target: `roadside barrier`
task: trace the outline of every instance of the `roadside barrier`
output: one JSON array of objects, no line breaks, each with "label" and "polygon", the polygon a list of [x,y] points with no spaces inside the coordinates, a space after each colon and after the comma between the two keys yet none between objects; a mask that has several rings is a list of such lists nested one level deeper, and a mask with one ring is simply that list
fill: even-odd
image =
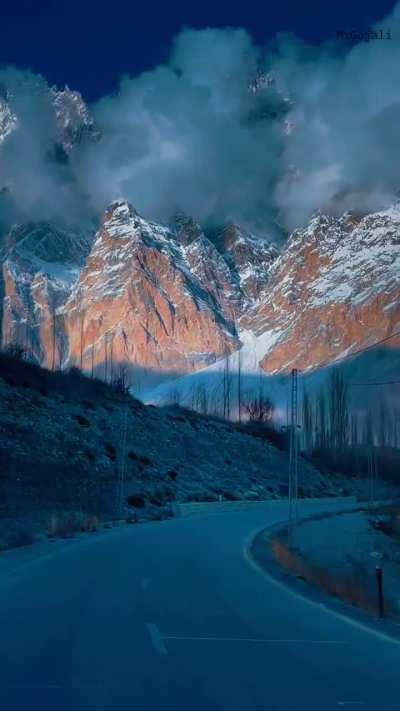
[{"label": "roadside barrier", "polygon": [[[267,511],[277,505],[281,505],[288,502],[287,498],[269,499],[258,501],[230,501],[198,502],[176,503],[173,507],[174,516],[182,518],[212,514],[218,514],[249,511],[253,510],[262,511]],[[299,499],[298,504],[300,509],[305,505],[318,505],[322,506],[340,504],[347,508],[351,508],[357,505],[357,497],[348,497],[310,498]]]}]

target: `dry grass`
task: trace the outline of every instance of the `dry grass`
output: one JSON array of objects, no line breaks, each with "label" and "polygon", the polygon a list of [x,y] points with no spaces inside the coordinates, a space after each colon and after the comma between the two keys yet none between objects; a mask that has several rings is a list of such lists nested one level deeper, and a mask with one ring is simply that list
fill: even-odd
[{"label": "dry grass", "polygon": [[46,529],[48,537],[59,537],[64,538],[72,536],[76,533],[81,532],[95,532],[98,528],[98,520],[96,516],[84,514],[80,512],[67,512],[63,514],[52,514],[48,521]]},{"label": "dry grass", "polygon": [[[272,550],[277,561],[285,568],[296,575],[329,594],[350,604],[361,608],[373,614],[377,614],[377,606],[376,591],[371,588],[371,581],[358,568],[350,572],[341,574],[323,568],[307,560],[297,551],[288,547],[282,540],[275,539],[272,543]],[[398,617],[395,606],[385,599],[386,615],[393,617]]]}]

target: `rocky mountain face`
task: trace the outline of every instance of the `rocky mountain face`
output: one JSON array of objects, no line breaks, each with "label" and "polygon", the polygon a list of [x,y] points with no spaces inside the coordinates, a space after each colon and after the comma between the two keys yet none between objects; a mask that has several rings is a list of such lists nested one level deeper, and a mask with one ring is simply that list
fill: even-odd
[{"label": "rocky mountain face", "polygon": [[5,294],[3,302],[3,344],[19,343],[39,361],[48,367],[76,365],[107,380],[117,376],[122,367],[138,379],[143,371],[147,378],[186,373],[202,368],[238,348],[237,321],[254,298],[256,281],[265,283],[277,250],[270,245],[255,248],[256,239],[236,226],[228,226],[223,234],[221,253],[192,219],[180,215],[169,228],[145,220],[124,200],[110,206],[93,241],[88,235],[62,231],[51,225],[39,224],[13,228],[7,238],[3,267]]},{"label": "rocky mountain face", "polygon": [[[106,213],[85,265],[63,310],[70,360],[78,362],[82,356],[84,368],[100,368],[106,378],[113,364],[125,364],[134,370],[147,369],[154,372],[179,373],[195,370],[239,346],[228,295],[219,293],[212,282],[207,290],[205,263],[211,261],[212,246],[200,231],[193,241],[188,243],[179,234],[174,235],[169,229],[143,219],[128,203],[121,201],[113,204]],[[219,270],[218,263],[213,266],[213,276]]]},{"label": "rocky mountain face", "polygon": [[[41,363],[49,367],[76,365],[107,380],[117,377],[122,367],[133,379],[180,375],[200,370],[246,345],[251,334],[252,349],[257,343],[254,367],[273,373],[289,371],[293,367],[310,370],[386,337],[399,327],[400,253],[400,206],[396,206],[364,217],[348,214],[338,217],[316,215],[305,229],[293,232],[281,252],[267,240],[256,237],[237,225],[226,225],[211,241],[195,221],[179,214],[168,228],[145,220],[125,200],[111,204],[95,237],[46,223],[13,227],[4,247],[3,344],[20,343]],[[387,346],[398,347],[400,339],[392,339]]]},{"label": "rocky mountain face", "polygon": [[33,223],[27,225],[15,226],[7,236],[2,250],[3,266],[3,285],[2,338],[3,344],[17,344],[23,347],[30,356],[47,367],[56,367],[68,357],[68,349],[63,333],[60,309],[69,295],[85,259],[90,250],[91,238],[87,233],[47,223]]},{"label": "rocky mountain face", "polygon": [[[272,266],[267,292],[261,302],[241,319],[241,326],[264,338],[270,333],[270,344],[259,364],[266,372],[273,373],[289,370],[294,367],[305,370],[317,367],[379,341],[400,328],[400,205],[364,217],[348,214],[338,217],[316,215],[305,229],[295,231],[289,239],[282,253]],[[400,338],[395,338],[386,343],[388,347],[399,348]]]},{"label": "rocky mountain face", "polygon": [[[58,142],[65,152],[69,153],[73,146],[80,142],[86,136],[98,140],[100,134],[80,93],[66,87],[62,91],[55,88],[49,88],[43,98],[48,104],[54,116],[58,131]],[[14,105],[14,95],[12,90],[0,85],[0,144],[19,127],[20,119]],[[35,89],[42,94],[44,90],[42,84]],[[33,85],[31,90],[35,90]]]}]

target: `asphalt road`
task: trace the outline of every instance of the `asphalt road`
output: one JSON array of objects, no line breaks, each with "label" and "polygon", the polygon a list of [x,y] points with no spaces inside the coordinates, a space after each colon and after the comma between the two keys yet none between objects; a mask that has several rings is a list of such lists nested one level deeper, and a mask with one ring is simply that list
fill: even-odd
[{"label": "asphalt road", "polygon": [[209,516],[126,527],[75,543],[33,562],[0,571],[0,711],[8,711],[201,711],[234,711],[366,709],[400,709],[400,646],[346,621],[279,586],[258,572],[244,555],[244,546],[256,529],[285,517],[286,506],[275,505],[270,514],[252,512]]}]

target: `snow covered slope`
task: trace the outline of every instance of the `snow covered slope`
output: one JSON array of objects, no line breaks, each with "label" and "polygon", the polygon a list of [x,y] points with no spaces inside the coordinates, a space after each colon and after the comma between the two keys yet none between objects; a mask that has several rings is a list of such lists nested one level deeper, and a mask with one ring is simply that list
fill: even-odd
[{"label": "snow covered slope", "polygon": [[213,246],[200,231],[190,243],[163,226],[144,220],[126,201],[117,201],[108,208],[85,265],[64,308],[64,314],[69,346],[69,362],[78,362],[82,350],[83,365],[88,369],[93,365],[97,372],[105,377],[111,377],[110,367],[125,365],[135,376],[158,378],[162,374],[187,372],[203,367],[225,353],[234,350],[239,344],[236,333],[234,303],[228,284],[223,288],[227,272]]},{"label": "snow covered slope", "polygon": [[[362,217],[347,213],[340,217],[333,217],[317,214],[305,229],[295,231],[290,237],[284,250],[272,267],[266,298],[243,317],[241,325],[257,335],[280,332],[280,336],[266,351],[259,365],[267,372],[275,373],[289,370],[294,367],[304,370],[310,370],[379,341],[400,328],[400,205],[396,204],[390,208]],[[387,343],[390,348],[399,347],[400,341],[399,337]]]},{"label": "snow covered slope", "polygon": [[[169,228],[146,220],[126,201],[120,200],[111,205],[92,244],[79,245],[76,235],[63,235],[52,226],[47,236],[45,225],[14,228],[8,238],[8,258],[4,266],[5,288],[3,342],[27,342],[27,324],[32,321],[37,345],[33,352],[42,364],[55,360],[66,366],[76,363],[106,379],[112,378],[122,367],[127,368],[136,384],[145,380],[158,381],[167,375],[181,374],[202,368],[238,348],[237,321],[267,283],[272,264],[279,252],[267,242],[262,243],[238,226],[228,226],[221,232],[219,249],[190,217],[180,215]],[[32,297],[44,283],[49,296],[45,304],[42,290],[40,304]],[[49,264],[53,259],[56,278],[51,278]],[[82,265],[80,270],[70,271],[71,262]],[[57,314],[57,326],[55,330],[52,310]],[[64,238],[67,252],[61,253]],[[28,310],[35,318],[27,316]]]},{"label": "snow covered slope", "polygon": [[[65,347],[60,320],[59,310],[69,295],[73,284],[76,280],[81,266],[90,249],[91,237],[85,232],[45,222],[15,226],[6,237],[2,252],[2,275],[4,288],[2,328],[2,340],[4,345],[17,344],[23,347],[35,360],[49,367],[59,364],[62,359],[61,348]],[[59,336],[56,344],[55,337],[56,330]]]},{"label": "snow covered slope", "polygon": [[[148,384],[205,369],[204,378],[217,373],[221,383],[227,355],[231,378],[238,366],[240,353],[242,375],[247,385],[258,383],[260,371],[280,377],[295,367],[307,373],[383,339],[400,328],[399,305],[400,271],[400,205],[362,217],[348,213],[339,217],[317,214],[305,229],[294,231],[280,253],[269,240],[254,236],[238,225],[226,225],[211,241],[193,219],[180,214],[169,228],[143,219],[130,204],[123,200],[112,203],[93,242],[75,233],[67,235],[52,225],[51,240],[43,237],[46,228],[19,227],[12,230],[9,241],[13,246],[4,268],[5,286],[3,343],[23,340],[29,322],[35,330],[35,356],[44,364],[54,360],[53,351],[63,366],[82,363],[83,368],[109,380],[122,367],[128,369],[137,390],[139,382],[146,390],[146,397],[154,402],[183,396],[185,402],[201,397],[193,394],[198,379],[185,378],[151,393]],[[400,339],[386,342],[395,356]],[[59,318],[54,336],[54,318],[48,315],[54,308]]]},{"label": "snow covered slope", "polygon": [[[221,413],[228,367],[231,384],[231,409],[233,414],[237,413],[239,359],[240,361],[242,398],[258,396],[260,390],[273,399],[282,419],[285,419],[289,388],[287,375],[294,366],[306,375],[307,388],[317,389],[329,373],[329,366],[317,371],[321,366],[342,361],[344,357],[385,338],[400,328],[400,205],[395,205],[387,209],[364,217],[346,214],[338,218],[316,214],[306,229],[294,231],[282,253],[272,263],[266,285],[258,299],[238,320],[238,332],[241,343],[241,351],[214,364],[201,373],[172,381],[146,393],[146,401],[154,403],[178,402],[195,407]],[[387,351],[377,364],[375,356],[351,361],[356,380],[392,377],[400,365],[400,338],[396,337],[381,345]]]}]

